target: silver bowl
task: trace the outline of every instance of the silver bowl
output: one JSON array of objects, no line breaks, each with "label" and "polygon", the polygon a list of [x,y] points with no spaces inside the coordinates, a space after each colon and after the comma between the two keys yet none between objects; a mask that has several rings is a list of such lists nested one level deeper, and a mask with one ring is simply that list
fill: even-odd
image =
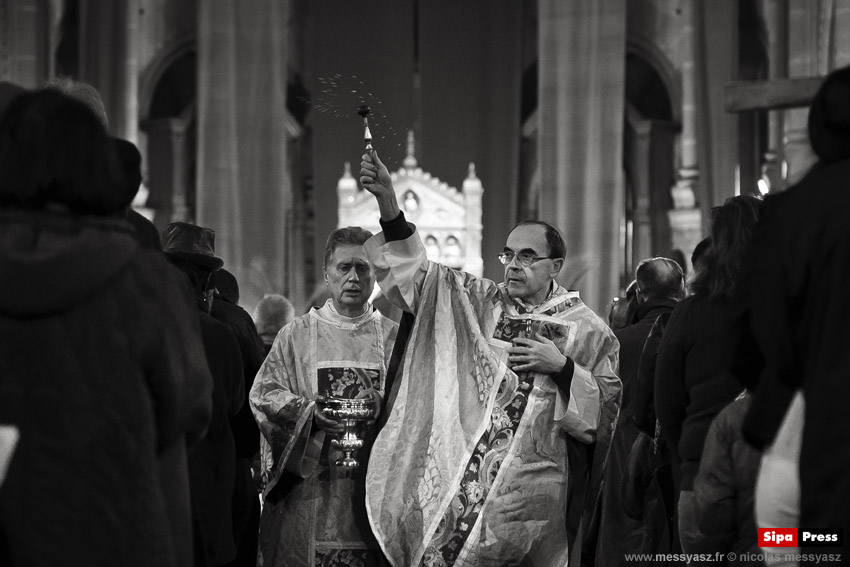
[{"label": "silver bowl", "polygon": [[351,469],[359,467],[359,462],[355,457],[356,451],[364,446],[364,441],[360,435],[361,426],[367,422],[375,419],[376,411],[374,400],[370,398],[363,398],[355,399],[327,397],[320,403],[326,416],[340,420],[344,426],[345,430],[340,436],[331,439],[331,446],[335,449],[344,453],[344,457],[336,461],[336,465],[345,468]]}]

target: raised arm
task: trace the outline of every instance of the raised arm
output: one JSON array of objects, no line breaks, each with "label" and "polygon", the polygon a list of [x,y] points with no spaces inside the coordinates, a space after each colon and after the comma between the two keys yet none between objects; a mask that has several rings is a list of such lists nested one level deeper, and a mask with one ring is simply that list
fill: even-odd
[{"label": "raised arm", "polygon": [[362,155],[360,175],[360,182],[365,189],[375,196],[379,206],[381,221],[386,222],[395,220],[401,213],[392,183],[391,177],[386,167],[381,161],[376,151]]}]

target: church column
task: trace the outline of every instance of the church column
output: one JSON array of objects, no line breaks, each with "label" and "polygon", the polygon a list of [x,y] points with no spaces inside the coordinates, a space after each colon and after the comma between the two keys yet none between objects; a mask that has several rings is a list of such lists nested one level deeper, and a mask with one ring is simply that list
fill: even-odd
[{"label": "church column", "polygon": [[680,138],[680,160],[677,183],[672,189],[674,209],[692,209],[697,201],[695,197],[699,176],[696,129],[696,93],[695,50],[694,25],[696,16],[692,0],[683,0],[681,7],[682,31],[681,51],[682,55],[681,71],[682,85],[682,107],[681,116],[682,128]]},{"label": "church column", "polygon": [[47,49],[48,12],[44,3],[38,0],[0,0],[0,80],[5,80],[27,88],[35,88],[47,79],[49,54]]},{"label": "church column", "polygon": [[138,40],[139,16],[137,2],[130,0],[112,0],[108,2],[93,0],[80,0],[80,27],[79,32],[80,78],[92,84],[101,94],[108,115],[110,134],[137,143],[139,118],[138,103]]},{"label": "church column", "polygon": [[850,3],[846,2],[838,2],[835,6],[835,11],[833,27],[832,64],[835,69],[850,65]]},{"label": "church column", "polygon": [[287,130],[290,120],[286,108],[288,51],[289,1],[280,0],[198,0],[198,104],[197,223],[216,230],[216,251],[240,283],[241,305],[250,311],[266,292],[288,295],[287,272],[304,270],[289,246],[292,236],[292,183]]},{"label": "church column", "polygon": [[[676,184],[672,187],[673,209],[668,212],[671,232],[671,248],[683,251],[689,264],[689,253],[700,239],[702,228],[702,219],[701,210],[696,205],[696,197],[699,181],[699,160],[697,130],[697,80],[696,66],[697,56],[695,30],[697,15],[693,0],[683,0],[681,5],[682,37],[681,49],[682,57],[681,69],[682,87],[682,100],[680,146],[680,160]],[[691,266],[682,266],[689,270]]]},{"label": "church column", "polygon": [[[789,4],[788,27],[795,32],[788,35],[788,77],[808,77],[823,74],[819,61],[822,57],[820,46],[820,19],[822,2],[806,0],[788,0]],[[784,152],[787,171],[785,182],[786,187],[794,184],[804,175],[817,159],[809,143],[808,132],[808,108],[797,108],[784,112]]]},{"label": "church column", "polygon": [[[765,19],[767,26],[769,67],[768,74],[770,80],[786,79],[788,59],[787,50],[788,24],[788,7],[787,0],[768,0],[765,5]],[[768,112],[768,148],[763,157],[763,172],[769,181],[771,192],[784,190],[784,179],[782,173],[782,164],[784,160],[783,139],[784,112],[773,110]]]},{"label": "church column", "polygon": [[620,227],[622,222],[624,194],[623,163],[623,140],[625,88],[626,0],[539,0],[539,71],[538,140],[540,167],[541,217],[561,229],[566,241],[569,257],[559,279],[566,287],[579,290],[586,303],[597,312],[604,314],[611,299],[618,290],[621,264]]}]

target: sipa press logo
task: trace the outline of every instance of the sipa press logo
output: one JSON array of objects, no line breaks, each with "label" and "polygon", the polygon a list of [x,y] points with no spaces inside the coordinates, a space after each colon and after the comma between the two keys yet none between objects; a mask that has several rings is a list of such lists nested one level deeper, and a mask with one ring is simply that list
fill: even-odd
[{"label": "sipa press logo", "polygon": [[826,528],[814,528],[810,529],[796,528],[758,528],[759,547],[843,547],[843,528],[830,529]]}]

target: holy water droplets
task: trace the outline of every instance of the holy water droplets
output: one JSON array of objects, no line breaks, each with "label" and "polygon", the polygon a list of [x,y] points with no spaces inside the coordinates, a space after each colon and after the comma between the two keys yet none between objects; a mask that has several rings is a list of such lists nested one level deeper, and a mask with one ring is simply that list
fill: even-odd
[{"label": "holy water droplets", "polygon": [[403,149],[404,137],[399,135],[384,111],[382,100],[367,88],[364,82],[355,75],[347,77],[337,73],[329,77],[317,77],[318,87],[318,95],[312,99],[300,98],[317,111],[337,119],[349,119],[357,117],[357,109],[365,104],[370,108],[369,119],[370,128],[375,138],[375,146],[383,156],[389,157],[393,154],[400,154],[396,150]]}]

